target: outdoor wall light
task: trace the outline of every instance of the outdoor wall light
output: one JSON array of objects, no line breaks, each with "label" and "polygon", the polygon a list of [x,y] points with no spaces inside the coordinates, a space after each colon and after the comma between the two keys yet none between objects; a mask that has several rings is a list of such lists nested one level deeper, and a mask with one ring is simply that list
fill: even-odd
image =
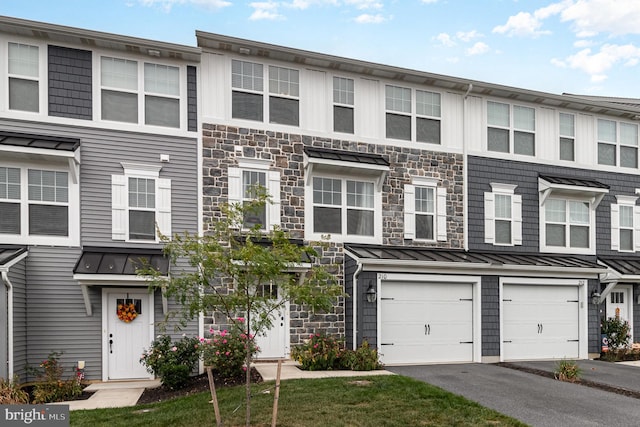
[{"label": "outdoor wall light", "polygon": [[368,290],[367,288],[366,294],[366,298],[369,303],[372,303],[376,301],[377,295],[376,290],[374,286],[372,281],[369,281]]},{"label": "outdoor wall light", "polygon": [[599,292],[595,291],[594,290],[591,294],[591,303],[594,305],[599,305],[600,303],[600,299],[601,295]]}]

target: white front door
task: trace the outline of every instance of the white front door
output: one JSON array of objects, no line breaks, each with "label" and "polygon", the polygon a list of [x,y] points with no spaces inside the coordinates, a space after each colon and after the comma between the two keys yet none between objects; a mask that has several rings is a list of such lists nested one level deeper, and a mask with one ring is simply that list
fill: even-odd
[{"label": "white front door", "polygon": [[[264,334],[256,335],[256,343],[261,351],[255,357],[259,359],[265,359],[284,358],[287,354],[288,330],[289,332],[288,321],[288,304],[284,304],[278,311],[271,313],[271,319],[272,327]],[[279,289],[277,284],[262,285],[263,292],[275,298],[280,299]]]},{"label": "white front door", "polygon": [[[142,379],[154,378],[139,361],[144,350],[149,348],[153,335],[153,295],[145,289],[103,289],[103,360],[105,365],[103,369],[104,380]],[[132,305],[135,311],[135,316],[127,316],[126,308]]]},{"label": "white front door", "polygon": [[632,316],[632,285],[617,285],[606,298],[606,308],[607,318],[619,317],[623,320],[628,321],[631,327],[633,325]]},{"label": "white front door", "polygon": [[392,282],[384,281],[381,286],[381,337],[380,348],[382,361],[386,364],[409,364],[443,362],[473,362],[474,339],[473,332],[473,285],[469,283]]},{"label": "white front door", "polygon": [[521,285],[505,285],[503,289],[502,314],[503,320],[503,360],[579,358],[580,339],[579,328],[579,286]]}]

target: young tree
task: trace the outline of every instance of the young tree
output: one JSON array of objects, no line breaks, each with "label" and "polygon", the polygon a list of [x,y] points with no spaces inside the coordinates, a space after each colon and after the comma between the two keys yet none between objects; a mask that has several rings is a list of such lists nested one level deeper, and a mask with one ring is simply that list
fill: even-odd
[{"label": "young tree", "polygon": [[[331,310],[337,297],[343,295],[342,288],[337,284],[334,271],[330,271],[318,262],[318,251],[311,246],[300,245],[290,240],[287,233],[278,227],[268,230],[262,229],[260,223],[246,229],[246,218],[258,216],[264,211],[269,199],[263,188],[253,189],[255,199],[251,202],[220,205],[217,218],[212,221],[208,232],[203,236],[188,234],[176,235],[171,239],[163,236],[164,250],[173,266],[180,260],[187,260],[190,268],[172,269],[170,277],[162,277],[158,272],[148,268],[141,270],[139,274],[150,275],[152,289],[162,289],[167,297],[173,297],[182,309],[170,314],[179,318],[183,323],[203,313],[211,315],[216,312],[225,314],[233,326],[243,329],[248,339],[254,340],[255,336],[266,333],[272,325],[272,314],[279,312],[287,301],[306,305],[316,310]],[[246,358],[246,424],[250,425],[250,368],[252,360],[251,345],[247,345]],[[264,292],[264,285],[275,284],[280,291],[276,300],[269,292]],[[246,321],[239,322],[238,316],[246,316]]]}]

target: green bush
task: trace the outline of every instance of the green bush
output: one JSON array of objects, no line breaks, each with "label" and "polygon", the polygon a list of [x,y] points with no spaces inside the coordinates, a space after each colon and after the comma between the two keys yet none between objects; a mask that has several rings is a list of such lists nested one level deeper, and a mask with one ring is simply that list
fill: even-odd
[{"label": "green bush", "polygon": [[245,371],[245,362],[247,354],[247,348],[249,346],[252,358],[259,350],[255,343],[253,335],[248,336],[243,332],[237,329],[230,332],[226,330],[219,332],[209,331],[213,336],[207,339],[201,339],[202,353],[205,366],[211,366],[213,371],[222,379],[232,379],[240,377]]},{"label": "green bush", "polygon": [[155,375],[160,378],[162,384],[171,389],[180,388],[186,384],[192,371],[196,368],[200,355],[200,341],[194,337],[187,337],[183,335],[182,339],[173,343],[170,336],[166,335],[160,335],[152,343],[150,349],[144,352],[140,361],[146,368],[148,372]]},{"label": "green bush", "polygon": [[344,347],[342,341],[333,337],[318,333],[310,335],[306,343],[292,348],[291,357],[300,363],[303,370],[328,370],[339,369],[344,366],[343,362],[345,353]]},{"label": "green bush", "polygon": [[578,365],[575,361],[563,359],[564,360],[559,361],[554,372],[554,377],[559,380],[563,381],[574,382],[579,380],[581,374],[581,370]]},{"label": "green bush", "polygon": [[34,385],[33,392],[33,403],[45,403],[58,402],[72,400],[78,397],[82,394],[82,386],[79,381],[75,376],[66,380],[62,380],[64,370],[59,360],[62,353],[56,352],[51,352],[46,359],[39,366],[39,368],[29,368],[30,372],[36,375],[38,382]]},{"label": "green bush", "polygon": [[355,371],[367,371],[381,369],[382,365],[379,360],[379,356],[377,350],[370,347],[367,341],[364,339],[361,346],[353,352],[350,363],[349,368]]},{"label": "green bush", "polygon": [[28,393],[23,390],[19,384],[17,376],[15,376],[13,381],[9,381],[4,379],[5,378],[0,378],[0,405],[17,404],[25,404],[29,403],[29,397]]},{"label": "green bush", "polygon": [[615,316],[610,318],[609,318],[602,321],[601,329],[601,333],[607,336],[606,337],[608,342],[609,351],[614,353],[620,350],[625,349],[629,346],[631,335],[630,333],[631,329],[628,321],[623,320],[620,318]]}]

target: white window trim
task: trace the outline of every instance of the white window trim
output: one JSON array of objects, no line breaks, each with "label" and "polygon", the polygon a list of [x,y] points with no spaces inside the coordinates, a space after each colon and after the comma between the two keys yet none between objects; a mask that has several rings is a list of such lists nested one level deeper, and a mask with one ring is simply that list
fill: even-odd
[{"label": "white window trim", "polygon": [[[498,183],[489,183],[493,191],[484,193],[485,227],[485,243],[497,246],[517,246],[522,245],[522,196],[514,194],[517,185]],[[495,194],[507,195],[511,197],[511,243],[496,243],[495,238]]]},{"label": "white window trim", "polygon": [[[241,204],[243,200],[242,175],[242,171],[254,171],[266,173],[266,189],[271,201],[266,203],[266,216],[265,233],[273,229],[274,226],[281,227],[281,199],[280,172],[276,170],[271,170],[272,161],[268,160],[248,158],[240,158],[238,161],[238,167],[228,167],[228,202]],[[241,228],[241,223],[236,228]]]},{"label": "white window trim", "polygon": [[[420,241],[428,241],[432,242],[439,241],[447,241],[447,228],[446,199],[447,193],[445,187],[438,187],[438,179],[427,177],[411,177],[411,184],[405,184],[404,189],[404,238]],[[420,239],[416,238],[415,201],[415,187],[425,187],[434,189],[435,201],[434,224],[434,239]]]},{"label": "white window trim", "polygon": [[[585,202],[589,203],[589,248],[576,248],[570,247],[569,236],[569,231],[567,228],[565,237],[567,242],[565,247],[551,246],[546,246],[546,212],[545,205],[541,200],[540,209],[540,248],[541,252],[554,253],[581,254],[587,254],[591,255],[596,253],[596,206],[593,199],[587,196],[581,197],[576,195],[570,196],[560,195],[562,196],[552,197],[567,202],[572,201]],[[567,220],[564,224],[571,225]],[[544,201],[548,200],[545,197]],[[568,210],[566,215],[569,215]]]},{"label": "white window trim", "polygon": [[[358,174],[316,173],[312,176],[307,176],[307,184],[305,187],[305,200],[309,201],[305,206],[305,239],[313,241],[327,240],[338,243],[359,243],[382,244],[382,192],[378,185],[378,180],[370,175],[364,174]],[[347,235],[346,231],[346,226],[343,222],[343,232],[339,234],[323,233],[315,233],[313,230],[314,219],[313,188],[313,177],[323,178],[338,179],[342,181],[343,188],[348,180],[352,181],[369,182],[374,184],[374,236]],[[345,200],[346,195],[343,189],[343,203],[340,206],[342,213],[343,218],[347,207]]]},{"label": "white window trim", "polygon": [[[483,137],[485,150],[491,153],[497,153],[507,155],[519,156],[523,158],[535,158],[539,156],[538,137],[538,130],[536,126],[536,118],[539,116],[537,108],[528,105],[520,104],[516,104],[490,99],[485,102],[484,122],[485,124],[485,131]],[[509,152],[504,152],[489,150],[488,145],[488,129],[491,128],[500,129],[509,131]],[[507,127],[489,124],[488,115],[488,104],[489,102],[506,105],[509,107],[509,126]],[[534,111],[534,129],[533,131],[521,129],[515,127],[514,107],[519,107],[531,109]],[[534,155],[515,153],[515,132],[520,132],[533,134],[534,138]]]},{"label": "white window trim", "polygon": [[[21,197],[19,201],[20,205],[21,225],[21,234],[0,234],[0,240],[6,244],[66,246],[71,246],[75,247],[80,245],[80,187],[78,181],[74,179],[74,171],[70,168],[71,162],[61,163],[56,162],[40,163],[16,162],[9,162],[5,163],[0,163],[2,167],[19,168],[21,177],[20,185]],[[53,171],[64,172],[68,173],[68,202],[62,203],[68,207],[68,236],[55,236],[29,235],[29,225],[28,210],[29,206],[28,191],[28,169]],[[16,199],[11,201],[18,202]]]},{"label": "white window trim", "polygon": [[[442,127],[443,127],[442,117],[443,101],[444,97],[442,92],[422,89],[411,86],[405,86],[392,83],[385,83],[382,89],[383,97],[382,101],[384,106],[383,126],[385,138],[396,141],[413,142],[421,144],[437,145],[443,145]],[[410,118],[411,126],[411,138],[408,140],[392,138],[386,137],[386,118],[387,114],[393,114],[408,117]],[[397,110],[388,109],[386,105],[386,90],[387,86],[390,86],[409,90],[411,94],[411,112],[405,112]],[[440,116],[435,116],[419,114],[417,112],[417,92],[419,91],[429,93],[438,94],[440,97],[440,108],[441,112]],[[432,120],[436,120],[440,122],[440,142],[436,143],[421,141],[417,141],[417,123],[420,118]]]},{"label": "white window trim", "polygon": [[[559,111],[557,115],[558,125],[558,136],[557,140],[558,144],[557,150],[558,160],[564,162],[575,163],[577,155],[576,150],[576,131],[577,119],[576,114],[562,111]],[[574,159],[572,160],[560,159],[561,145],[561,139],[569,139],[573,141],[573,153]],[[561,122],[561,115],[573,116],[573,135],[567,135],[563,134],[560,126]]]},{"label": "white window trim", "polygon": [[[611,250],[613,250],[626,253],[640,251],[640,206],[636,206],[637,196],[616,195],[617,204],[611,203]],[[620,225],[619,218],[620,206],[627,206],[633,208],[633,250],[624,250],[620,249]]]},{"label": "white window trim", "polygon": [[145,243],[156,243],[160,241],[159,236],[152,240],[129,239],[129,219],[128,186],[129,178],[138,178],[153,179],[155,183],[155,212],[156,224],[160,232],[167,237],[171,237],[171,180],[159,177],[161,166],[142,164],[138,163],[122,162],[124,174],[111,176],[112,199],[112,240]]},{"label": "white window trim", "polygon": [[8,65],[6,61],[3,67],[0,67],[0,78],[2,82],[0,85],[5,95],[0,98],[0,111],[5,111],[8,115],[18,117],[27,117],[32,119],[35,116],[48,116],[48,86],[47,82],[48,70],[48,51],[46,43],[41,43],[29,38],[13,37],[1,43],[0,44],[0,56],[8,61],[8,44],[13,43],[29,45],[38,47],[38,61],[39,59],[38,70],[39,74],[38,79],[28,79],[34,81],[38,80],[39,100],[39,112],[33,112],[18,110],[9,110],[9,80]]},{"label": "white window trim", "polygon": [[[596,164],[601,167],[610,168],[622,168],[629,170],[633,170],[638,168],[621,165],[622,156],[621,152],[622,147],[636,148],[636,162],[640,168],[640,126],[636,123],[626,121],[616,120],[609,118],[603,118],[601,117],[596,119],[595,123],[596,127]],[[598,127],[601,120],[615,123],[616,129],[615,141],[600,141],[598,133]],[[608,165],[599,163],[598,151],[600,143],[601,144],[614,146],[616,151],[615,160],[615,165]],[[621,131],[622,125],[632,126],[636,128],[638,137],[636,141],[636,145],[630,145],[621,142]]]},{"label": "white window trim", "polygon": [[[92,58],[93,70],[92,85],[93,121],[114,128],[126,130],[142,126],[166,134],[181,133],[187,129],[188,96],[186,65],[162,60],[162,58],[147,58],[104,51],[94,51]],[[136,91],[112,88],[105,85],[105,89],[137,94],[138,112],[138,118],[136,123],[131,123],[102,119],[102,98],[101,57],[107,57],[135,61],[137,65],[138,86]],[[144,85],[144,63],[175,67],[179,69],[179,96],[171,95],[158,95],[152,92],[146,92]],[[180,124],[178,128],[145,124],[145,94],[164,97],[168,99],[179,99],[179,118]]]}]

